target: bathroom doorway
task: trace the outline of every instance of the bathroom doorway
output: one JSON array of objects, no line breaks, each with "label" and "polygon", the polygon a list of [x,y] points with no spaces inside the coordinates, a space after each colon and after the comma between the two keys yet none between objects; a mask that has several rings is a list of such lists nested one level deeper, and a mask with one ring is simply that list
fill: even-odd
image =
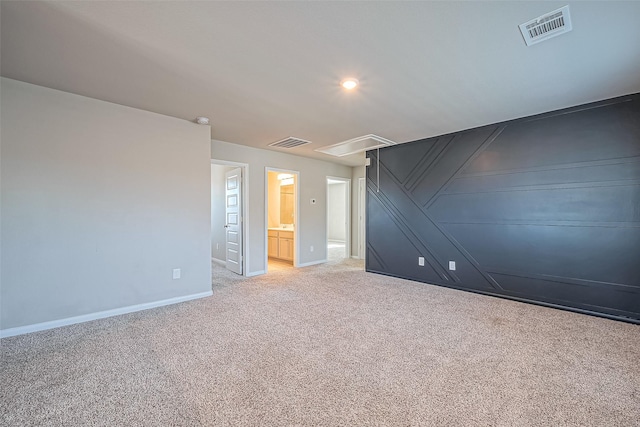
[{"label": "bathroom doorway", "polygon": [[327,177],[327,257],[328,261],[344,259],[349,257],[350,247],[350,179],[331,177]]},{"label": "bathroom doorway", "polygon": [[298,172],[296,171],[266,168],[266,245],[266,264],[268,272],[296,267],[298,263],[298,246],[297,231],[299,227],[298,180]]}]

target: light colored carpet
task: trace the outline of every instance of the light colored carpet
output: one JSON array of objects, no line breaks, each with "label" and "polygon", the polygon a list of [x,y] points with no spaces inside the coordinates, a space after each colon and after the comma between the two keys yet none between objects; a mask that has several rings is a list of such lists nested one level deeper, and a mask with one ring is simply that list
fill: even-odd
[{"label": "light colored carpet", "polygon": [[328,241],[327,250],[327,261],[338,261],[347,258],[346,246],[345,242],[332,241]]},{"label": "light colored carpet", "polygon": [[7,426],[41,425],[170,426],[375,426],[635,426],[640,420],[640,327],[630,324],[442,288],[363,272],[361,261],[348,260],[300,269],[282,270],[248,280],[214,265],[214,296],[205,299],[2,340],[0,368],[0,424]]}]

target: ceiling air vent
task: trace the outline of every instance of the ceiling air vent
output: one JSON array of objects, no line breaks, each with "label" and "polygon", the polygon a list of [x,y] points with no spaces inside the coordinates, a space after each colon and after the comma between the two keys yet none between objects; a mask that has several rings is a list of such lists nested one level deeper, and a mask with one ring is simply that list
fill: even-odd
[{"label": "ceiling air vent", "polygon": [[569,6],[568,5],[554,11],[541,16],[528,22],[519,25],[520,30],[527,46],[529,46],[549,39],[572,30],[572,26],[570,18]]},{"label": "ceiling air vent", "polygon": [[322,147],[315,150],[316,151],[331,155],[338,157],[354,154],[360,152],[391,145],[395,145],[395,142],[372,134],[359,137],[328,146]]},{"label": "ceiling air vent", "polygon": [[270,144],[269,145],[270,147],[274,147],[288,149],[294,148],[303,145],[311,143],[310,141],[304,140],[298,138],[292,137],[288,137],[284,139]]}]

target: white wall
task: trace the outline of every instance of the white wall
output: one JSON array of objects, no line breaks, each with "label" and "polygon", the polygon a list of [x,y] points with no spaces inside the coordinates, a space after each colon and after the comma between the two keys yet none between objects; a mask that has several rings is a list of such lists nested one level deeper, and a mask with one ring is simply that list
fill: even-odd
[{"label": "white wall", "polygon": [[327,193],[329,208],[328,213],[327,226],[328,240],[341,241],[347,241],[346,217],[345,219],[346,211],[347,183],[334,183],[327,186]]},{"label": "white wall", "polygon": [[[211,292],[210,247],[210,129],[190,122],[3,78],[1,82],[1,248],[0,327],[5,330],[115,309]],[[172,280],[172,268],[182,268],[182,279]]]},{"label": "white wall", "polygon": [[[296,237],[300,243],[300,264],[310,264],[326,260],[326,176],[349,178],[353,175],[351,167],[274,151],[260,149],[214,140],[211,143],[211,155],[213,159],[245,163],[249,163],[249,220],[247,224],[250,239],[246,249],[246,254],[249,258],[247,269],[249,275],[266,271],[265,258],[265,241],[266,237],[265,220],[265,168],[268,167],[299,171],[300,201],[300,224],[296,224]],[[312,198],[317,200],[316,204],[309,204]],[[314,246],[314,252],[310,252],[310,246]]]}]

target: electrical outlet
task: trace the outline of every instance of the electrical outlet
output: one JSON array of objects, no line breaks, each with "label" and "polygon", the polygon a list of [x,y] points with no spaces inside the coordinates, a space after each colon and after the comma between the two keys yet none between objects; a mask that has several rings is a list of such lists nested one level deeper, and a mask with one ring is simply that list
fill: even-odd
[{"label": "electrical outlet", "polygon": [[180,268],[176,268],[174,269],[173,270],[173,279],[180,279],[181,277],[181,270]]},{"label": "electrical outlet", "polygon": [[314,247],[312,244],[310,247],[310,252],[314,252]]},{"label": "electrical outlet", "polygon": [[425,265],[425,261],[424,257],[418,257],[418,264],[419,266],[423,266]]},{"label": "electrical outlet", "polygon": [[219,243],[216,243],[216,250],[219,250]]},{"label": "electrical outlet", "polygon": [[456,262],[454,261],[449,261],[449,270],[451,271],[455,271],[456,269]]}]

